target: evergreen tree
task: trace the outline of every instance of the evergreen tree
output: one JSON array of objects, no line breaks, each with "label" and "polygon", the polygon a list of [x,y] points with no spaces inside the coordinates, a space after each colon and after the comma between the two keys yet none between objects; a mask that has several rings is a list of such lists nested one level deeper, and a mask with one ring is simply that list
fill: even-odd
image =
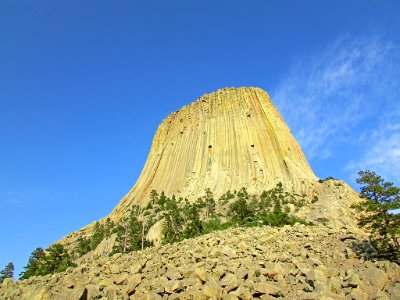
[{"label": "evergreen tree", "polygon": [[168,199],[165,194],[163,190],[160,195],[157,199],[156,206],[157,204],[157,208],[156,212],[164,211],[165,209],[166,201],[167,203]]},{"label": "evergreen tree", "polygon": [[77,245],[75,251],[78,256],[79,257],[80,257],[85,254],[92,250],[91,247],[91,239],[84,237],[79,237],[77,241]]},{"label": "evergreen tree", "polygon": [[158,194],[156,190],[152,190],[150,194],[150,200],[146,208],[149,209],[153,208],[154,204],[155,206],[158,200]]},{"label": "evergreen tree", "polygon": [[254,216],[254,212],[251,207],[247,202],[249,198],[249,196],[245,188],[242,188],[236,195],[236,199],[229,207],[228,215],[232,217],[234,221],[235,222],[239,225],[244,225]]},{"label": "evergreen tree", "polygon": [[41,267],[40,275],[53,274],[51,273],[61,272],[65,271],[68,267],[73,266],[71,258],[69,254],[65,249],[63,245],[59,244],[55,244],[46,249],[46,254],[43,260],[42,269]]},{"label": "evergreen tree", "polygon": [[106,233],[105,230],[104,225],[103,225],[98,222],[96,222],[94,226],[93,233],[91,237],[90,245],[90,249],[93,250],[97,249],[96,248],[104,238]]},{"label": "evergreen tree", "polygon": [[164,229],[163,227],[164,242],[171,243],[179,241],[183,239],[184,220],[182,216],[180,204],[176,199],[174,195],[170,198],[166,197],[164,205]]},{"label": "evergreen tree", "polygon": [[271,190],[265,191],[265,189],[262,193],[260,197],[260,202],[255,205],[255,211],[265,213],[270,211],[274,201],[274,194],[273,189]]},{"label": "evergreen tree", "polygon": [[116,232],[117,234],[116,243],[113,248],[113,253],[125,253],[133,251],[137,251],[142,249],[146,246],[145,243],[144,237],[146,233],[146,227],[143,221],[143,211],[138,205],[134,205],[131,210],[128,218],[124,218],[121,222],[117,227]]},{"label": "evergreen tree", "polygon": [[216,214],[215,212],[216,204],[216,203],[213,197],[213,194],[209,188],[208,187],[205,191],[206,194],[204,203],[205,207],[205,221],[207,221],[213,218],[215,218]]},{"label": "evergreen tree", "polygon": [[126,234],[127,226],[127,218],[123,218],[120,222],[114,229],[114,233],[116,233],[116,238],[114,246],[113,244],[113,249],[110,255],[112,255],[116,253],[122,253],[124,248],[124,238],[127,233]]},{"label": "evergreen tree", "polygon": [[[217,204],[210,189],[205,189],[205,196],[199,198],[195,203],[190,203],[187,199],[177,198],[173,195],[170,199],[162,191],[159,195],[155,190],[151,191],[149,204],[144,207],[135,206],[131,208],[130,215],[121,221],[113,230],[117,235],[116,242],[113,248],[113,253],[136,251],[148,246],[145,237],[150,227],[159,220],[163,220],[163,235],[162,242],[167,243],[174,243],[186,238],[194,237],[217,230],[226,229],[233,226],[258,226],[262,225],[281,226],[298,222],[309,225],[310,224],[298,218],[289,215],[290,211],[287,205],[295,200],[298,195],[292,195],[283,191],[282,184],[278,183],[275,188],[263,193],[259,199],[256,195],[250,196],[245,188],[233,193],[228,192],[220,197]],[[225,206],[230,202],[229,208]],[[226,220],[227,216],[232,218]]]},{"label": "evergreen tree", "polygon": [[5,278],[13,278],[14,272],[14,266],[12,262],[10,262],[5,266],[3,270],[0,271],[0,284],[2,284]]},{"label": "evergreen tree", "polygon": [[366,200],[358,205],[352,206],[363,212],[359,218],[359,224],[370,230],[372,234],[371,241],[378,249],[382,256],[395,260],[400,261],[398,235],[400,232],[400,216],[391,211],[400,208],[400,189],[391,182],[387,182],[383,178],[372,171],[367,170],[358,172],[357,183],[361,185],[360,196]]},{"label": "evergreen tree", "polygon": [[44,250],[40,247],[38,247],[32,252],[30,256],[27,265],[23,268],[25,269],[20,275],[20,279],[27,279],[32,276],[36,276],[41,275],[41,269],[44,259],[45,255]]},{"label": "evergreen tree", "polygon": [[115,223],[114,222],[109,219],[111,218],[107,218],[104,226],[104,237],[107,238],[110,236],[111,236],[113,230],[115,226]]},{"label": "evergreen tree", "polygon": [[185,228],[183,233],[183,237],[186,238],[192,238],[198,236],[202,234],[204,230],[203,229],[202,223],[200,219],[200,215],[199,208],[196,204],[192,204],[186,200],[186,202],[183,208],[183,210],[185,217]]},{"label": "evergreen tree", "polygon": [[143,223],[140,219],[141,215],[141,209],[140,207],[135,205],[131,211],[131,213],[128,225],[129,227],[129,237],[128,252],[133,251],[137,251],[141,249],[142,249],[142,236],[144,235],[143,228],[144,228]]}]

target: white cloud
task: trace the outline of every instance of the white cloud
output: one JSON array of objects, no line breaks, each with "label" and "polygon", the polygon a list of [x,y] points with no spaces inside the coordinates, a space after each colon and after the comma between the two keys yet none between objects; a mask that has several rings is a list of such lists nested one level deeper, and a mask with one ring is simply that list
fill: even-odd
[{"label": "white cloud", "polygon": [[311,161],[317,158],[321,160],[329,158],[334,162],[339,151],[343,151],[341,165],[347,165],[345,169],[353,179],[358,171],[368,169],[375,171],[386,179],[398,183],[400,175],[400,47],[379,37],[375,37],[354,39],[347,37],[341,38],[321,53],[297,63],[289,73],[288,77],[272,92],[272,97],[308,157]]},{"label": "white cloud", "polygon": [[357,170],[365,170],[367,169],[375,171],[387,180],[398,182],[400,177],[400,110],[387,115],[382,125],[378,129],[371,132],[369,136],[365,137],[367,147],[363,156],[355,161],[351,161],[347,166],[347,170],[354,172]]},{"label": "white cloud", "polygon": [[[398,79],[400,63],[399,48],[377,37],[353,40],[349,36],[340,39],[322,53],[299,63],[291,71],[287,79],[279,85],[272,95],[279,109],[309,158],[317,158],[323,159],[334,154],[335,144],[364,139],[370,135],[369,129],[384,116],[385,112],[394,103],[399,84]],[[368,123],[366,128],[360,128],[364,123]]]}]

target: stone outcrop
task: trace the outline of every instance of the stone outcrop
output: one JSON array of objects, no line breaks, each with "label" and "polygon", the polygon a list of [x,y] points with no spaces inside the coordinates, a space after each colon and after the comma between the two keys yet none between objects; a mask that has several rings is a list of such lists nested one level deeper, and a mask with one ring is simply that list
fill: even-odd
[{"label": "stone outcrop", "polygon": [[348,228],[337,229],[326,226],[312,226],[296,225],[279,228],[264,227],[256,228],[236,228],[218,232],[174,244],[151,248],[138,252],[107,257],[91,258],[81,262],[77,268],[68,270],[64,273],[31,278],[27,280],[15,282],[7,281],[0,291],[0,299],[187,299],[272,299],[278,297],[290,299],[400,299],[400,269],[397,264],[373,259],[377,251],[364,241],[366,235],[361,235]]}]

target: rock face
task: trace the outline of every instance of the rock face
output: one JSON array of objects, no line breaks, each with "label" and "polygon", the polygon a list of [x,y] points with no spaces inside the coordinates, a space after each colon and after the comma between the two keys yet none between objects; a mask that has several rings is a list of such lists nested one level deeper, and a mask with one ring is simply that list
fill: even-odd
[{"label": "rock face", "polygon": [[278,182],[282,182],[286,188],[300,193],[308,190],[308,182],[317,180],[302,151],[281,116],[272,103],[267,93],[258,88],[230,88],[218,90],[214,93],[204,95],[194,102],[167,117],[161,124],[156,132],[148,158],[140,177],[132,189],[121,201],[110,216],[114,221],[134,204],[144,203],[148,201],[151,190],[163,191],[168,195],[174,194],[183,198],[194,199],[203,194],[206,188],[210,188],[217,197],[228,190],[235,191],[245,186],[251,194],[274,187]]},{"label": "rock face", "polygon": [[[263,191],[275,187],[280,181],[286,191],[320,200],[301,210],[298,216],[314,222],[328,223],[332,226],[355,225],[355,217],[349,209],[351,204],[358,200],[357,194],[344,182],[331,180],[323,183],[315,176],[297,142],[266,92],[258,88],[242,87],[244,88],[226,88],[210,94],[205,94],[194,102],[169,115],[160,125],[156,133],[145,165],[137,182],[115,208],[108,217],[117,223],[127,214],[132,205],[142,205],[147,203],[152,190],[179,197],[195,200],[204,194],[204,190],[208,188],[213,192],[215,199],[229,190],[233,192],[245,187],[250,194],[259,194]],[[78,237],[90,234],[94,224],[91,224],[59,241],[65,244],[73,244]]]},{"label": "rock face", "polygon": [[375,261],[373,248],[363,241],[366,236],[358,235],[348,228],[336,229],[325,226],[312,226],[296,225],[279,228],[264,227],[256,228],[237,228],[216,232],[193,239],[185,240],[176,244],[150,248],[140,252],[116,255],[106,258],[92,258],[80,263],[78,267],[62,273],[15,282],[6,282],[0,290],[0,299],[188,299],[272,299],[278,297],[289,299],[400,299],[400,269],[397,264],[386,261]]}]

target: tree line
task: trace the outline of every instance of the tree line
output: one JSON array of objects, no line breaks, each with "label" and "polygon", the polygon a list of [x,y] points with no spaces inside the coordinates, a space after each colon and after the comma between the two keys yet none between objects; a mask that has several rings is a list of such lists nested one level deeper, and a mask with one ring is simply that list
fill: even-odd
[{"label": "tree line", "polygon": [[64,271],[69,267],[74,267],[74,260],[97,248],[101,241],[114,235],[115,240],[111,254],[137,251],[152,246],[152,242],[146,239],[147,234],[152,226],[159,221],[163,221],[162,243],[172,243],[206,234],[216,230],[221,230],[236,226],[257,226],[268,225],[275,226],[292,225],[297,222],[305,224],[309,223],[290,214],[289,204],[298,209],[306,203],[305,195],[297,195],[284,192],[280,182],[276,187],[257,196],[249,194],[245,188],[224,194],[216,201],[210,189],[205,189],[205,195],[192,203],[186,199],[166,196],[164,192],[159,193],[154,190],[150,193],[150,198],[148,204],[142,207],[135,205],[131,208],[128,215],[116,224],[109,219],[102,223],[96,222],[90,236],[79,238],[74,249],[67,251],[63,245],[55,244],[46,249],[36,248],[32,253],[24,270],[20,275],[20,279],[26,279],[32,276],[41,276]]}]

